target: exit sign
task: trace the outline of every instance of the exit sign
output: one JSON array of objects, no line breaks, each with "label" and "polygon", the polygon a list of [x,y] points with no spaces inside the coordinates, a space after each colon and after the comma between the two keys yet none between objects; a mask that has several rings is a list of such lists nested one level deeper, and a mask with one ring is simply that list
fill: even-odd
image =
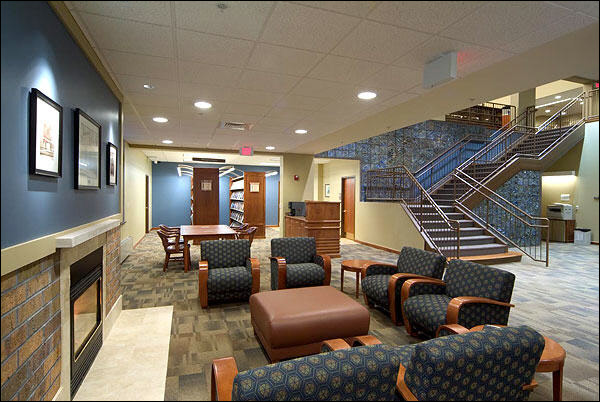
[{"label": "exit sign", "polygon": [[242,146],[239,151],[240,155],[245,156],[252,156],[253,154],[253,148],[250,146]]}]

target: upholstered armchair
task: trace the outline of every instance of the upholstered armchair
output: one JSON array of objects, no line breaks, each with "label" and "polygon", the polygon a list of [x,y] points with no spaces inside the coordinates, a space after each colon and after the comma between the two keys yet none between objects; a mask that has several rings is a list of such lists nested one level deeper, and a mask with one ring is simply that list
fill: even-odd
[{"label": "upholstered armchair", "polygon": [[244,238],[239,240],[210,240],[201,242],[201,260],[199,266],[199,296],[201,307],[206,308],[209,303],[244,300],[248,300],[251,294],[258,292],[260,287],[260,271],[258,259],[250,258],[250,242]]},{"label": "upholstered armchair", "polygon": [[370,306],[376,305],[388,311],[394,324],[398,325],[402,323],[401,302],[401,289],[404,282],[410,278],[430,278],[441,279],[446,265],[446,258],[441,255],[423,250],[407,247],[403,247],[400,253],[396,264],[386,264],[382,263],[368,264],[363,267],[361,278],[363,294],[366,304]]},{"label": "upholstered armchair", "polygon": [[459,324],[464,327],[469,328],[484,324],[493,324],[506,325],[508,321],[510,308],[515,306],[510,304],[515,278],[513,273],[463,260],[455,259],[450,262],[444,276],[444,280],[419,278],[406,280],[402,287],[401,294],[401,301],[402,311],[405,327],[408,333],[415,336],[420,332],[430,337],[438,336],[438,328],[445,324]]},{"label": "upholstered armchair", "polygon": [[271,290],[279,289],[329,285],[331,277],[331,258],[327,255],[318,255],[316,252],[316,242],[314,238],[310,237],[295,237],[291,238],[279,238],[271,240]]}]

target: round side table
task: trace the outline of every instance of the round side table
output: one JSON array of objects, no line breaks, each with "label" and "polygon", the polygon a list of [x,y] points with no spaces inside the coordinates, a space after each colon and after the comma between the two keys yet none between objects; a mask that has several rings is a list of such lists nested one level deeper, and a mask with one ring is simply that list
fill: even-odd
[{"label": "round side table", "polygon": [[354,259],[352,260],[346,260],[341,262],[341,290],[343,293],[344,281],[344,271],[356,272],[356,284],[355,297],[358,298],[359,296],[360,279],[362,272],[362,266],[365,264],[377,263],[375,261]]},{"label": "round side table", "polygon": [[[566,356],[566,351],[555,341],[545,336],[544,335],[545,346],[536,369],[537,372],[551,372],[553,377],[553,401],[562,401],[562,393],[563,371],[564,363]],[[471,329],[471,331],[478,331],[482,329],[484,325],[479,325]]]}]

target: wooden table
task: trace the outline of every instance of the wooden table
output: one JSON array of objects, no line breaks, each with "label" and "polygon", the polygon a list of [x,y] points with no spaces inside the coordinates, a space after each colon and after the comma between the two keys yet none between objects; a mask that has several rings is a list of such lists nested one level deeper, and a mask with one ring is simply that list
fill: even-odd
[{"label": "wooden table", "polygon": [[362,266],[366,264],[375,264],[375,261],[367,260],[361,260],[355,259],[351,260],[346,260],[341,262],[341,290],[343,293],[344,279],[344,271],[356,272],[356,286],[355,297],[358,298],[359,292],[360,279],[362,271]]},{"label": "wooden table", "polygon": [[[196,240],[200,241],[205,240],[231,239],[235,239],[236,235],[236,231],[226,225],[182,225],[180,229],[180,234],[184,241],[184,251],[188,246],[188,242],[191,240]],[[185,272],[188,272],[190,265],[189,254],[184,252],[184,266]]]},{"label": "wooden table", "polygon": [[[562,401],[562,387],[564,362],[566,357],[566,352],[556,341],[544,336],[545,346],[536,370],[538,372],[551,372],[553,376],[553,401]],[[482,329],[483,325],[472,327],[471,331],[478,331]]]}]

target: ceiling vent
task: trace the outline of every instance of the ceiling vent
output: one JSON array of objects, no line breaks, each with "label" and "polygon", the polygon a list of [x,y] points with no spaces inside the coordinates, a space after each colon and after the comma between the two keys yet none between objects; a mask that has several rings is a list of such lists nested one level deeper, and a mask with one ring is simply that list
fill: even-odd
[{"label": "ceiling vent", "polygon": [[253,126],[254,125],[250,123],[234,122],[228,122],[222,121],[219,126],[219,128],[223,128],[228,129],[240,131],[250,131]]},{"label": "ceiling vent", "polygon": [[215,158],[198,157],[194,157],[193,156],[192,161],[196,162],[200,162],[219,163],[225,163],[226,161],[225,159]]}]

